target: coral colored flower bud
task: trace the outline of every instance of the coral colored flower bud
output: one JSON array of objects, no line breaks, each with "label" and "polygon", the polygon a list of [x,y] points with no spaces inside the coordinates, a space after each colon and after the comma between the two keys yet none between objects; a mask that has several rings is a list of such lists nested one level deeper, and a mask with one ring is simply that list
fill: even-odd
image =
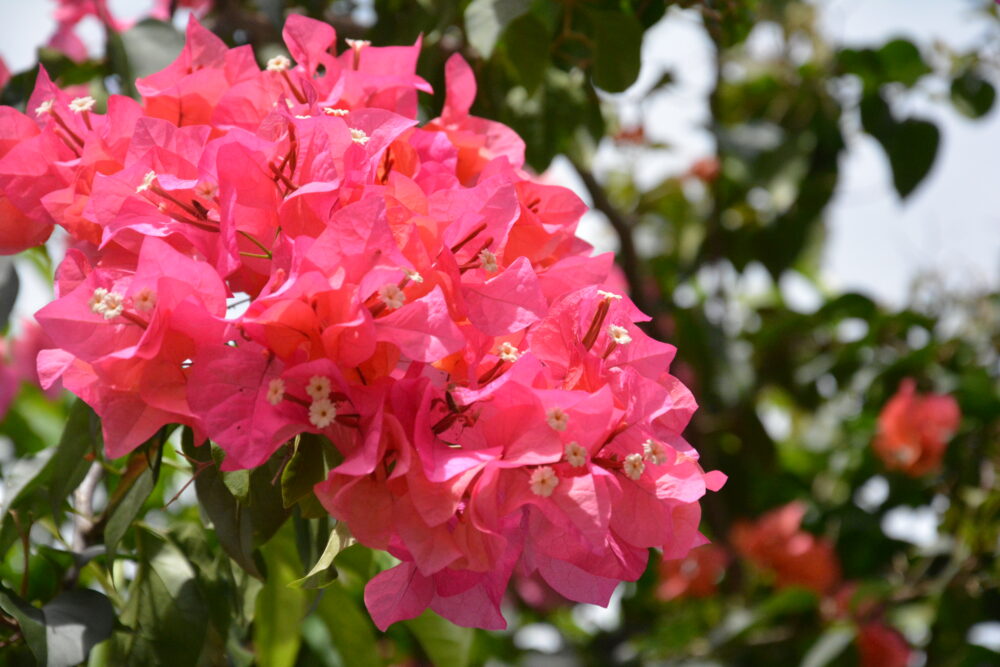
[{"label": "coral colored flower bud", "polygon": [[878,418],[879,431],[872,446],[887,468],[901,471],[910,476],[916,477],[930,473],[939,468],[948,442],[959,426],[961,415],[957,401],[952,396],[937,394],[917,394],[915,382],[911,379],[905,379],[896,394],[886,403]]}]

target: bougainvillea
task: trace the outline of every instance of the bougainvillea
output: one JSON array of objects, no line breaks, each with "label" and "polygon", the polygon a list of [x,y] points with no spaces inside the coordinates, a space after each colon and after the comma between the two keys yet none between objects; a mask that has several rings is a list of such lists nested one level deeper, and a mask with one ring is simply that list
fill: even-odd
[{"label": "bougainvillea", "polygon": [[364,597],[379,628],[431,609],[459,624],[502,629],[499,601],[513,573],[537,577],[571,600],[605,604],[618,582],[640,577],[652,546],[677,559],[705,541],[698,531],[701,496],[722,486],[724,474],[704,471],[681,433],[697,406],[689,391],[667,372],[675,348],[649,338],[637,324],[647,319],[617,287],[610,255],[597,256],[573,233],[585,206],[570,190],[533,181],[523,169],[524,143],[505,125],[468,115],[476,90],[471,68],[457,55],[448,60],[446,101],[440,118],[418,125],[416,96],[431,89],[414,73],[419,47],[376,47],[356,41],[334,56],[335,30],[323,23],[292,15],[282,33],[291,58],[276,56],[262,70],[249,47],[230,49],[192,19],[185,47],[173,65],[136,83],[143,102],[112,95],[103,114],[89,97],[74,98],[55,87],[43,69],[25,115],[5,107],[0,165],[0,204],[13,213],[3,235],[5,253],[39,243],[57,223],[68,232],[69,248],[56,276],[56,299],[36,315],[52,346],[37,356],[42,385],[60,381],[100,414],[108,455],[126,455],[167,424],[182,424],[225,450],[224,470],[255,468],[298,433],[327,437],[340,462],[314,490],[325,508],[367,546],[386,550],[401,562],[370,581]]},{"label": "bougainvillea", "polygon": [[887,468],[901,471],[908,475],[916,477],[930,473],[939,468],[948,443],[958,428],[961,418],[958,402],[951,396],[940,394],[917,394],[915,381],[908,377],[901,384],[896,394],[886,403],[878,419],[879,431],[873,445],[876,452]]}]

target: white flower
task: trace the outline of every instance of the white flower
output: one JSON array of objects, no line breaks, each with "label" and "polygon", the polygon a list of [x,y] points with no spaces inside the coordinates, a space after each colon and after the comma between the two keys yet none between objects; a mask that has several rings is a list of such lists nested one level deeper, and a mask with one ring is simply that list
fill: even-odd
[{"label": "white flower", "polygon": [[353,142],[363,146],[371,139],[363,130],[355,128],[351,128],[350,131],[351,137]]},{"label": "white flower", "polygon": [[667,448],[661,443],[648,438],[643,444],[644,458],[654,464],[659,465],[666,463],[668,457]]},{"label": "white flower", "polygon": [[91,311],[97,314],[103,314],[104,308],[104,297],[108,294],[108,290],[104,288],[96,288],[93,293],[88,303]]},{"label": "white flower", "polygon": [[398,309],[404,305],[406,297],[402,290],[396,284],[387,284],[378,289],[378,293],[380,300],[390,309]]},{"label": "white flower", "polygon": [[559,479],[554,470],[548,466],[543,466],[534,470],[531,475],[529,481],[531,491],[535,494],[542,497],[550,497],[559,482]]},{"label": "white flower", "polygon": [[317,401],[328,397],[331,387],[331,383],[329,378],[324,376],[312,376],[309,381],[306,387],[306,393],[313,399]]},{"label": "white flower", "polygon": [[506,341],[499,346],[499,356],[502,360],[513,363],[519,358],[520,352],[517,347]]},{"label": "white flower", "polygon": [[322,398],[312,402],[309,409],[309,419],[311,424],[318,428],[324,428],[330,425],[336,417],[336,409],[332,402],[326,398]]},{"label": "white flower", "polygon": [[282,401],[285,391],[285,382],[280,378],[274,378],[270,380],[266,397],[267,401],[272,405],[276,405]]},{"label": "white flower", "polygon": [[423,283],[424,279],[420,273],[414,270],[404,268],[403,271],[406,277],[410,280],[416,283]]},{"label": "white flower", "polygon": [[75,113],[88,112],[95,106],[96,100],[91,96],[77,97],[69,103],[69,109]]},{"label": "white flower", "polygon": [[108,292],[101,301],[101,312],[105,319],[109,320],[120,315],[123,311],[123,296],[114,292]]},{"label": "white flower", "polygon": [[279,71],[277,72],[288,70],[292,64],[289,58],[283,55],[277,55],[267,61],[266,68],[269,71]]},{"label": "white flower", "polygon": [[597,294],[603,299],[610,300],[621,300],[622,296],[615,293],[602,290],[598,290]]},{"label": "white flower", "polygon": [[337,116],[342,117],[348,115],[349,111],[348,109],[344,109],[332,107],[324,107],[323,111],[326,115]]},{"label": "white flower", "polygon": [[626,475],[633,480],[638,480],[641,476],[645,468],[645,465],[640,454],[636,453],[632,453],[625,457],[623,468]]},{"label": "white flower", "polygon": [[568,415],[565,411],[558,407],[557,407],[547,411],[546,421],[551,428],[557,431],[565,431],[568,424]]},{"label": "white flower", "polygon": [[42,102],[35,110],[36,116],[40,116],[45,115],[50,113],[53,107],[54,100],[50,99]]},{"label": "white flower", "polygon": [[627,329],[621,326],[612,324],[608,329],[608,333],[611,339],[617,344],[624,345],[630,343],[632,339]]},{"label": "white flower", "polygon": [[143,182],[136,189],[136,193],[140,193],[150,189],[157,176],[156,172],[151,170],[144,175]]},{"label": "white flower", "polygon": [[370,41],[366,40],[344,39],[349,48],[356,51],[359,51],[363,48],[371,45]]},{"label": "white flower", "polygon": [[574,441],[566,444],[564,452],[566,461],[573,467],[581,467],[586,464],[588,456],[587,450],[578,443]]},{"label": "white flower", "polygon": [[489,273],[493,273],[498,271],[498,266],[495,254],[484,248],[478,255],[484,270]]},{"label": "white flower", "polygon": [[146,312],[152,310],[155,306],[157,302],[157,296],[155,292],[148,287],[144,287],[139,292],[139,293],[133,296],[133,304],[136,310]]}]

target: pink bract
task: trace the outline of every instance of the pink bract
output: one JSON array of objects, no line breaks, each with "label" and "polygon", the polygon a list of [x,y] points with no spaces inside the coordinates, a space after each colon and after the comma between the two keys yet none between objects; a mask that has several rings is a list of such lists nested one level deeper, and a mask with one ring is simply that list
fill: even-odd
[{"label": "pink bract", "polygon": [[420,46],[378,47],[355,41],[338,56],[331,26],[293,15],[283,33],[289,53],[259,68],[249,47],[231,49],[192,18],[185,48],[171,66],[138,82],[143,104],[112,95],[105,113],[58,90],[42,71],[26,115],[6,108],[0,145],[0,203],[17,223],[0,234],[3,250],[12,252],[42,241],[56,223],[67,229],[71,248],[57,274],[57,298],[36,316],[52,346],[38,356],[39,379],[47,387],[60,380],[101,415],[109,456],[127,455],[166,423],[182,423],[225,450],[224,470],[259,467],[293,436],[306,432],[324,435],[343,460],[314,491],[326,509],[367,546],[386,550],[402,562],[369,582],[365,600],[380,629],[430,608],[460,625],[505,628],[500,605],[511,576],[537,577],[571,600],[605,605],[618,582],[640,577],[652,546],[677,559],[707,541],[698,531],[701,497],[723,486],[725,475],[701,469],[697,453],[680,435],[697,407],[691,393],[668,372],[675,348],[649,338],[638,324],[648,319],[622,294],[609,256],[595,257],[574,232],[585,205],[566,188],[535,183],[523,166],[524,144],[512,129],[469,114],[477,90],[471,68],[456,54],[446,63],[447,95],[442,116],[421,126],[416,119],[417,94],[431,89],[414,71]]}]

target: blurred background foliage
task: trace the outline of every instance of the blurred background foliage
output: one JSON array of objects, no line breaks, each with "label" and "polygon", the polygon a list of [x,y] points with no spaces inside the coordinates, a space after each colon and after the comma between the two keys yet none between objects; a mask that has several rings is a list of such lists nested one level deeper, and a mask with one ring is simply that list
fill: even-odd
[{"label": "blurred background foliage", "polygon": [[[387,557],[353,544],[311,506],[309,487],[325,464],[304,439],[255,473],[219,473],[207,449],[194,450],[180,431],[164,432],[126,460],[105,460],[93,413],[67,396],[47,397],[28,381],[21,384],[2,423],[3,514],[0,529],[0,649],[6,665],[39,662],[106,664],[356,665],[373,664],[618,664],[987,665],[1000,663],[1000,519],[1000,355],[1000,292],[954,295],[930,279],[916,286],[907,305],[890,309],[864,294],[833,292],[818,278],[825,219],[850,137],[865,132],[884,150],[899,198],[911,196],[933,168],[941,140],[935,123],[907,110],[906,92],[931,80],[948,92],[937,100],[976,120],[993,108],[998,65],[981,50],[961,53],[897,38],[869,48],[843,48],[820,34],[815,3],[792,0],[606,0],[338,1],[218,0],[168,3],[170,13],[194,5],[205,24],[231,45],[251,43],[261,62],[281,51],[280,29],[288,12],[303,13],[336,26],[339,39],[362,38],[382,46],[423,40],[419,72],[437,92],[423,99],[422,118],[436,117],[443,102],[443,63],[456,50],[471,61],[480,88],[472,113],[506,122],[526,140],[529,166],[540,174],[559,155],[567,157],[587,196],[615,233],[619,265],[639,306],[651,316],[650,333],[679,347],[673,372],[691,387],[701,406],[686,434],[702,455],[703,466],[730,474],[725,489],[704,499],[703,531],[717,544],[713,558],[660,568],[656,557],[640,582],[622,586],[608,614],[559,602],[534,581],[517,581],[506,604],[510,631],[489,634],[457,628],[429,613],[379,634],[363,610],[362,587]],[[696,21],[714,46],[714,76],[707,99],[715,153],[649,187],[625,166],[595,166],[597,150],[609,146],[627,156],[671,151],[619,117],[613,94],[627,90],[639,76],[643,35],[670,12]],[[921,392],[952,395],[962,415],[940,465],[920,477],[889,469],[873,448],[880,412],[907,377]],[[37,57],[61,85],[87,85],[94,96],[134,92],[133,80],[169,64],[184,40],[173,23],[147,19],[120,33],[106,29],[106,57],[80,61],[47,47]],[[25,326],[5,323],[18,289],[10,268],[2,295],[8,368],[23,363]],[[2,102],[23,108],[38,70],[15,73],[2,91]],[[788,302],[779,283],[790,275],[811,285],[820,303],[807,309]],[[748,37],[764,23],[780,34],[780,49],[763,59],[747,47]],[[802,515],[776,529],[766,518],[792,506]],[[51,276],[52,264],[44,250],[28,254],[37,272]],[[996,33],[997,8],[983,1],[980,19]],[[666,72],[645,94],[674,86],[674,73]],[[170,502],[194,474],[198,504],[189,492]],[[916,517],[931,518],[931,535],[917,534]],[[755,548],[736,537],[735,526],[758,541]],[[751,290],[749,274],[769,276]],[[917,408],[913,421],[934,418]]]}]

